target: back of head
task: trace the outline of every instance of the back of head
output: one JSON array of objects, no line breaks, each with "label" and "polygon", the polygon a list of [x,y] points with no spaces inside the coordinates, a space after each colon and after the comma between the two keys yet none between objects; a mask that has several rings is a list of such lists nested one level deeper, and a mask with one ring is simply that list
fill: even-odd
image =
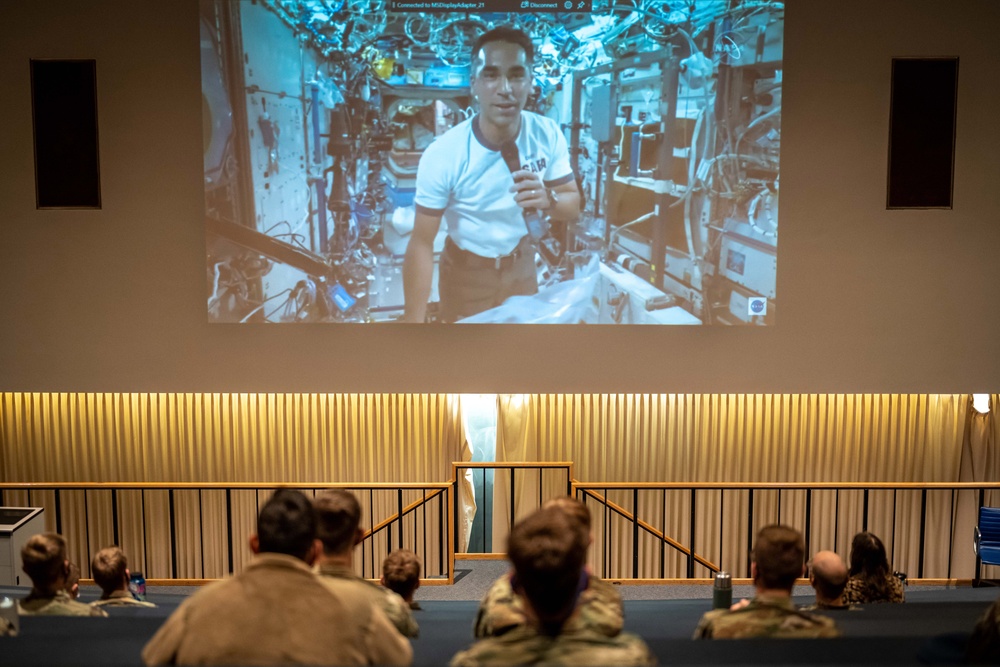
[{"label": "back of head", "polygon": [[554,508],[563,512],[572,521],[578,524],[585,534],[589,537],[592,527],[592,519],[590,511],[583,502],[571,496],[560,496],[547,501],[541,506],[544,508]]},{"label": "back of head", "polygon": [[352,493],[344,490],[337,489],[322,492],[313,502],[318,522],[317,537],[322,541],[325,554],[340,554],[353,549],[358,528],[360,524],[361,512],[360,504]]},{"label": "back of head", "polygon": [[99,550],[95,555],[91,565],[92,573],[95,583],[101,587],[102,591],[106,594],[126,588],[127,584],[126,580],[127,560],[123,551],[116,545]]},{"label": "back of head", "polygon": [[560,510],[555,508],[543,508],[517,523],[511,531],[508,542],[508,556],[515,569],[515,586],[525,595],[540,623],[543,632],[556,635],[575,608],[581,573],[584,563],[587,544],[581,537],[579,527]]},{"label": "back of head", "polygon": [[803,537],[797,530],[783,525],[772,525],[762,528],[757,534],[753,550],[753,560],[756,565],[757,577],[755,582],[767,589],[777,589],[791,591],[797,578],[802,575],[805,549]]},{"label": "back of head", "polygon": [[855,535],[852,541],[850,556],[850,576],[860,576],[866,578],[878,578],[889,574],[889,566],[885,548],[881,540],[871,532],[862,532]]},{"label": "back of head", "polygon": [[280,489],[274,493],[261,510],[257,522],[257,535],[259,543],[259,551],[263,553],[276,553],[288,555],[305,560],[316,536],[316,517],[311,503],[305,495],[298,491],[290,489]]},{"label": "back of head", "polygon": [[819,597],[827,601],[837,600],[844,591],[848,578],[848,571],[842,560],[836,553],[829,551],[819,551],[810,562],[811,581]]},{"label": "back of head", "polygon": [[30,537],[21,549],[22,564],[24,572],[28,575],[36,589],[43,590],[48,590],[61,578],[65,577],[67,573],[66,564],[67,557],[65,540],[61,535],[54,533],[43,533]]},{"label": "back of head", "polygon": [[404,549],[397,549],[388,555],[383,563],[383,581],[385,586],[405,599],[409,600],[418,586],[421,573],[421,562],[414,552]]}]

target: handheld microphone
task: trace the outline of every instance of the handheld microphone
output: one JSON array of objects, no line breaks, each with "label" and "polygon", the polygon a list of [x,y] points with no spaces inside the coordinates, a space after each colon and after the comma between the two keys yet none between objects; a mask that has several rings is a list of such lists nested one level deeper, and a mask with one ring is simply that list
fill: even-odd
[{"label": "handheld microphone", "polygon": [[[533,208],[523,208],[523,215],[528,231],[532,238],[537,242],[541,240],[545,233],[545,226],[537,210]],[[511,173],[521,170],[519,151],[515,141],[507,141],[500,146],[500,153],[502,158]]]}]

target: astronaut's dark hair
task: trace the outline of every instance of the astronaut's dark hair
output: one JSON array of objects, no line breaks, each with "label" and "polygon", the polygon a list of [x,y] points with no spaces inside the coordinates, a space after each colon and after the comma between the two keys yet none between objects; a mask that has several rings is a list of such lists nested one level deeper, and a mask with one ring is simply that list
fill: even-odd
[{"label": "astronaut's dark hair", "polygon": [[473,45],[472,52],[472,62],[475,70],[475,66],[479,52],[485,44],[496,42],[506,42],[520,46],[524,50],[527,62],[532,64],[534,57],[534,46],[530,37],[524,32],[518,29],[507,26],[499,26],[483,34],[477,38]]}]

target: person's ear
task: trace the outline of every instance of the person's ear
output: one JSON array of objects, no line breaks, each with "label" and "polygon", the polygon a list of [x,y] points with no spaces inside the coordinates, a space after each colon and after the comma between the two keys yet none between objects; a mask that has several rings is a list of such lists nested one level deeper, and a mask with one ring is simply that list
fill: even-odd
[{"label": "person's ear", "polygon": [[750,572],[752,581],[756,581],[757,577],[757,569],[756,562],[751,562]]},{"label": "person's ear", "polygon": [[255,555],[260,553],[260,547],[259,536],[255,533],[250,536],[249,541],[249,546],[251,550]]},{"label": "person's ear", "polygon": [[306,554],[305,561],[310,566],[316,563],[323,552],[323,545],[322,541],[318,539],[314,539],[310,548]]},{"label": "person's ear", "polygon": [[365,530],[359,526],[356,532],[354,539],[354,546],[361,544],[364,540],[365,534]]}]

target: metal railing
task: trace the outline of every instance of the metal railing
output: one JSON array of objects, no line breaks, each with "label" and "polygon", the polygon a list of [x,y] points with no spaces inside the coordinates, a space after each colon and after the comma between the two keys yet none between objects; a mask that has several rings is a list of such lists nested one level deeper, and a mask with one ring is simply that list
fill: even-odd
[{"label": "metal railing", "polygon": [[[383,558],[395,548],[409,548],[422,557],[424,584],[451,583],[454,577],[454,559],[450,548],[452,520],[450,499],[453,483],[228,483],[0,483],[0,505],[27,505],[44,508],[47,525],[56,532],[78,535],[84,546],[76,548],[85,557],[89,551],[111,544],[122,544],[133,563],[133,569],[144,568],[148,581],[166,580],[196,582],[214,578],[206,575],[205,539],[213,537],[203,533],[206,513],[203,503],[206,493],[224,494],[215,523],[223,526],[224,534],[215,535],[224,546],[225,573],[234,572],[241,541],[236,538],[240,522],[236,515],[241,507],[252,522],[259,512],[262,492],[269,493],[281,488],[297,489],[313,497],[321,490],[340,489],[354,492],[373,525],[366,531],[354,561],[362,577],[374,579],[380,578]],[[181,518],[178,509],[179,500],[196,492],[197,509],[192,512],[198,518],[197,536],[201,547],[199,576],[181,576],[179,571]],[[161,540],[166,536],[169,567],[165,570],[150,565],[151,538]],[[139,515],[140,535],[134,537],[123,514],[122,496],[133,494],[127,499],[140,505],[130,513]],[[69,509],[65,497],[72,492],[82,492],[82,507],[74,502]],[[159,514],[167,523],[167,529],[152,527],[151,514]],[[234,493],[254,492],[252,501],[237,502]],[[159,493],[160,512],[151,512],[149,508],[154,495]],[[89,559],[80,558],[84,572],[89,569]],[[420,495],[408,502],[406,496]],[[107,543],[93,544],[95,538]]]},{"label": "metal railing", "polygon": [[[556,495],[568,495],[572,493],[573,475],[573,462],[453,462],[452,467],[453,498],[455,505],[454,514],[456,518],[453,547],[457,558],[484,557],[497,558],[504,557],[502,553],[486,552],[486,533],[492,531],[492,522],[496,518],[490,513],[483,512],[490,520],[484,521],[482,547],[482,551],[473,551],[463,552],[460,542],[462,538],[457,526],[460,515],[460,497],[459,480],[463,479],[462,471],[480,471],[480,485],[485,490],[487,470],[505,470],[509,472],[508,487],[508,525],[513,525],[518,514],[523,515],[542,504],[547,498]],[[529,481],[537,484],[536,503],[523,506],[518,513],[514,500],[517,496],[518,472],[522,473],[522,486],[526,482],[523,478],[530,471],[537,471],[537,479]],[[563,472],[556,481],[550,474],[546,480],[546,472]],[[545,487],[554,490],[559,489],[558,493],[545,493]],[[475,472],[471,483],[475,486]],[[492,498],[485,501],[492,502]]]},{"label": "metal railing", "polygon": [[[952,579],[953,544],[959,492],[975,493],[975,510],[984,505],[987,491],[1000,491],[1000,483],[595,483],[573,480],[573,494],[588,505],[596,507],[594,526],[602,552],[598,554],[602,576],[614,579],[667,579],[665,568],[668,550],[681,554],[686,561],[686,578],[696,578],[698,565],[708,577],[721,569],[720,565],[698,552],[697,546],[702,539],[697,526],[708,524],[718,537],[711,551],[720,554],[726,553],[725,534],[735,532],[743,536],[745,550],[741,548],[743,576],[749,576],[751,551],[756,530],[770,523],[786,523],[802,530],[807,554],[815,547],[814,530],[817,522],[814,500],[818,494],[832,494],[832,517],[824,515],[826,534],[833,534],[833,542],[822,547],[836,551],[849,549],[849,545],[838,540],[841,533],[867,531],[876,520],[872,495],[879,494],[879,509],[891,518],[877,522],[888,531],[882,536],[887,548],[890,564],[894,562],[898,528],[903,524],[915,525],[917,552],[914,564],[916,579]],[[929,507],[932,503],[947,520],[947,540],[938,540],[932,545],[940,553],[947,549],[946,571],[928,574],[926,564],[928,551]],[[644,577],[640,571],[640,535],[656,541],[659,552],[659,576]],[[859,522],[842,525],[842,501],[845,494],[860,494]],[[683,493],[686,519],[682,528],[668,523],[668,493],[675,499]],[[632,508],[655,507],[659,521],[644,518],[641,513],[609,498],[610,493],[630,498]],[[631,557],[631,564],[615,563],[616,538],[627,534],[631,542],[624,551]],[[706,495],[713,495],[719,510],[712,519],[699,516],[699,503],[704,504]],[[738,503],[743,511],[726,513],[726,494],[743,494]],[[956,545],[968,544],[968,553],[972,554],[971,532],[954,536]],[[914,513],[903,508],[900,496],[910,494],[909,503],[920,506]],[[762,511],[759,499],[765,493],[773,494]],[[980,571],[980,561],[976,558],[976,579]],[[659,502],[649,498],[649,494],[658,494]]]},{"label": "metal railing", "polygon": [[[296,488],[313,495],[324,489],[338,488],[356,492],[371,524],[355,560],[364,577],[378,578],[383,557],[400,546],[412,549],[424,560],[424,583],[452,583],[455,558],[502,557],[500,553],[480,554],[461,551],[461,481],[470,469],[483,480],[488,469],[507,471],[508,514],[501,520],[512,523],[550,498],[570,492],[591,507],[596,543],[591,557],[600,575],[612,579],[700,579],[726,567],[736,576],[749,574],[749,554],[756,530],[769,523],[787,523],[802,530],[808,554],[816,547],[846,552],[850,534],[874,528],[886,544],[891,562],[897,566],[897,529],[907,531],[902,557],[912,579],[952,578],[952,552],[972,555],[971,535],[954,535],[958,503],[975,511],[986,503],[988,492],[1000,492],[1000,483],[630,483],[575,481],[571,462],[503,463],[455,462],[451,481],[438,483],[333,484],[98,483],[0,483],[0,505],[44,506],[49,529],[78,537],[82,556],[110,543],[121,544],[135,564],[145,569],[149,581],[195,582],[221,575],[206,574],[206,548],[212,548],[222,574],[236,570],[242,543],[266,494],[280,488]],[[179,561],[200,545],[199,570],[179,569]],[[151,563],[149,551],[155,549],[167,554]],[[683,575],[667,576],[678,567]],[[727,551],[738,556],[722,560]]]}]

